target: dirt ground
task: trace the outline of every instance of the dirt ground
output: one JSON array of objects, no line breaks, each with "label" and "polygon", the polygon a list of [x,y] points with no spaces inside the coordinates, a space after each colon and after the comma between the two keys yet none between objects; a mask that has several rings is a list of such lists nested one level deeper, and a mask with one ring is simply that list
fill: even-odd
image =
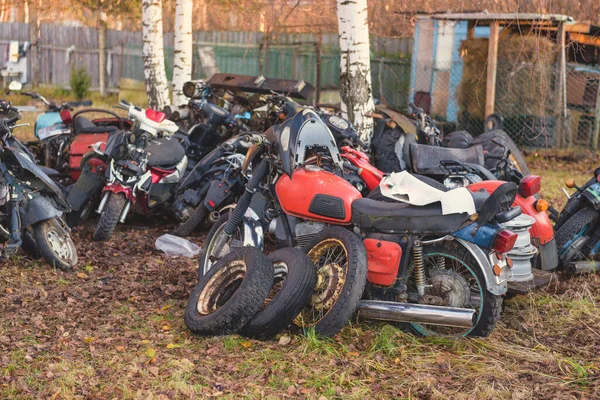
[{"label": "dirt ground", "polygon": [[[416,337],[384,324],[352,323],[333,339],[285,334],[274,341],[260,342],[236,336],[205,338],[194,337],[184,326],[183,313],[188,294],[196,283],[196,260],[170,259],[154,249],[154,239],[173,228],[159,222],[152,226],[141,226],[141,220],[120,228],[109,243],[92,243],[93,222],[74,231],[80,259],[78,269],[69,273],[54,270],[44,263],[23,257],[0,264],[0,398],[102,399],[125,398],[161,399],[190,398],[390,398],[453,399],[600,398],[600,277],[594,275],[569,279],[560,273],[545,290],[508,300],[502,320],[490,338],[454,340]],[[573,176],[581,183],[598,163],[598,157],[590,153],[551,157],[543,153],[531,153],[527,156],[533,171],[544,175],[543,196],[558,206],[565,200],[559,189],[566,177]],[[200,244],[201,236],[193,239]]]}]

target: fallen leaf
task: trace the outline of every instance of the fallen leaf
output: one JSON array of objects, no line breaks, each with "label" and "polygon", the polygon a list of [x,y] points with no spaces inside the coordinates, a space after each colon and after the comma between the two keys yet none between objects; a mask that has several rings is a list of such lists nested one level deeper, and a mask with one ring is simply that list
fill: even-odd
[{"label": "fallen leaf", "polygon": [[397,365],[400,363],[400,359],[399,358],[395,358],[394,360],[394,364]]},{"label": "fallen leaf", "polygon": [[171,326],[167,325],[163,325],[162,328],[163,331],[167,331],[171,330]]},{"label": "fallen leaf", "polygon": [[245,349],[249,349],[248,348],[252,347],[252,342],[248,341],[242,341],[241,343],[240,341],[240,345]]},{"label": "fallen leaf", "polygon": [[279,341],[279,345],[286,345],[290,343],[291,341],[291,337],[286,335],[284,335],[280,337]]},{"label": "fallen leaf", "polygon": [[24,359],[29,362],[33,361],[33,358],[29,355],[25,355]]},{"label": "fallen leaf", "polygon": [[153,367],[149,367],[149,369],[150,373],[156,377],[159,375],[159,368],[154,366]]},{"label": "fallen leaf", "polygon": [[83,278],[88,278],[88,275],[86,273],[82,272],[78,272],[76,276],[79,278],[85,279]]},{"label": "fallen leaf", "polygon": [[357,357],[359,356],[359,353],[354,351],[352,352],[348,352],[348,354],[347,352],[348,356]]},{"label": "fallen leaf", "polygon": [[119,345],[121,346],[116,346],[116,350],[121,352],[125,351],[125,346]]},{"label": "fallen leaf", "polygon": [[152,348],[148,348],[145,352],[145,355],[149,358],[151,359],[156,357],[156,350]]},{"label": "fallen leaf", "polygon": [[170,343],[168,344],[167,344],[166,348],[169,349],[174,349],[179,348],[182,346],[179,344],[174,344]]},{"label": "fallen leaf", "polygon": [[13,289],[9,288],[7,288],[5,289],[6,293],[10,293],[9,294],[13,293]]},{"label": "fallen leaf", "polygon": [[93,337],[84,337],[83,341],[86,343],[91,343],[97,339]]},{"label": "fallen leaf", "polygon": [[142,340],[141,343],[144,344],[150,344],[150,341],[148,340]]}]

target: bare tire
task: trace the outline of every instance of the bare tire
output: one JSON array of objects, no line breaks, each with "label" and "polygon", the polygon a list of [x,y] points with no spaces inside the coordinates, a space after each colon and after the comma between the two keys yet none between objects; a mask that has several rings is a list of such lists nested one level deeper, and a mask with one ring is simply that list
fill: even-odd
[{"label": "bare tire", "polygon": [[117,193],[110,193],[107,201],[98,221],[98,224],[94,233],[93,238],[94,241],[104,241],[108,240],[114,231],[127,201],[124,195]]},{"label": "bare tire", "polygon": [[201,278],[189,297],[184,316],[186,326],[195,334],[208,336],[233,334],[239,331],[258,311],[265,301],[271,289],[274,275],[272,264],[260,250],[251,247],[247,247],[232,252],[223,257]]},{"label": "bare tire", "polygon": [[[566,251],[567,244],[574,239],[581,236],[591,236],[594,229],[600,219],[600,212],[592,208],[585,207],[581,209],[563,223],[561,227],[555,232],[556,243],[559,257],[563,258]],[[579,255],[586,259],[596,243],[586,243],[582,250],[584,253]]]},{"label": "bare tire", "polygon": [[365,247],[359,236],[352,232],[337,226],[331,226],[326,228],[303,249],[316,267],[317,273],[317,282],[310,302],[294,320],[296,326],[303,329],[314,328],[316,333],[325,336],[332,336],[342,329],[354,312],[363,293],[366,282],[367,266],[367,256]]},{"label": "bare tire", "polygon": [[[481,144],[484,150],[493,155],[498,156],[502,156],[504,153],[504,149],[491,141],[494,140],[503,144],[511,153],[509,158],[512,163],[514,168],[520,172],[524,177],[530,174],[525,158],[519,148],[510,137],[504,131],[498,130],[487,132],[473,139],[472,144]],[[491,170],[495,168],[499,160],[488,158],[485,162],[486,169]]]},{"label": "bare tire", "polygon": [[194,211],[190,217],[178,225],[176,229],[172,233],[177,236],[184,237],[188,236],[194,231],[196,227],[200,225],[207,215],[209,210],[201,203]]},{"label": "bare tire", "polygon": [[401,165],[395,150],[397,142],[404,133],[399,129],[395,129],[391,130],[384,130],[384,131],[379,139],[373,143],[375,163],[375,166],[380,170],[387,173],[398,172],[402,171]]},{"label": "bare tire", "polygon": [[56,219],[50,219],[37,223],[34,227],[34,235],[36,244],[41,255],[47,263],[63,271],[70,271],[77,263],[77,250],[70,235],[60,224]]},{"label": "bare tire", "polygon": [[21,246],[28,255],[34,259],[38,259],[42,257],[35,239],[34,234],[29,231],[30,230],[25,230],[21,236],[22,242]]},{"label": "bare tire", "polygon": [[282,248],[268,255],[268,259],[274,265],[274,280],[273,285],[265,303],[240,333],[246,336],[259,339],[270,339],[291,324],[294,319],[309,302],[316,283],[316,271],[314,265],[304,252],[296,248]]},{"label": "bare tire", "polygon": [[[477,262],[468,250],[456,243],[448,243],[443,245],[427,246],[423,248],[423,256],[427,286],[426,293],[433,302],[443,306],[474,309],[476,319],[473,328],[459,328],[412,323],[403,325],[408,325],[414,333],[425,336],[448,336],[452,337],[469,336],[486,337],[492,332],[501,314],[503,300],[501,296],[492,294],[488,289],[483,273]],[[414,278],[414,261],[411,261],[404,282],[407,286],[409,294],[417,291]],[[445,304],[438,303],[435,298],[440,298]],[[441,268],[440,258],[443,258],[443,268]]]}]

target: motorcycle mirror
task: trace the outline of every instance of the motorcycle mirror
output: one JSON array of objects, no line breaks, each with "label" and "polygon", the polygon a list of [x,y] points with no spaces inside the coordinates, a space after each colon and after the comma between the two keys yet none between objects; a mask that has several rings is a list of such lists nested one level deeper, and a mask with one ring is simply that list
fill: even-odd
[{"label": "motorcycle mirror", "polygon": [[9,90],[12,91],[19,91],[22,89],[22,85],[21,82],[17,81],[11,81],[8,87]]},{"label": "motorcycle mirror", "polygon": [[565,185],[569,188],[571,188],[575,187],[576,184],[574,179],[570,178],[565,181]]}]

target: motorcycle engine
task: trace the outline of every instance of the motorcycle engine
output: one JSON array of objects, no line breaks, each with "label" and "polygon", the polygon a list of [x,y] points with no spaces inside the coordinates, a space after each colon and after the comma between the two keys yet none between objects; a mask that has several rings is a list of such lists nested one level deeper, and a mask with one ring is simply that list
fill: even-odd
[{"label": "motorcycle engine", "polygon": [[2,184],[1,186],[0,184],[0,206],[3,206],[9,201],[10,197],[9,189],[8,185],[6,185]]},{"label": "motorcycle engine", "polygon": [[453,189],[465,187],[471,184],[480,182],[484,179],[475,174],[460,174],[458,175],[450,175],[445,178],[443,183],[445,187],[449,189]]},{"label": "motorcycle engine", "polygon": [[314,236],[320,233],[324,228],[324,224],[316,222],[307,221],[296,224],[294,231],[295,231],[296,241],[296,247],[301,248],[305,246],[312,240]]}]

